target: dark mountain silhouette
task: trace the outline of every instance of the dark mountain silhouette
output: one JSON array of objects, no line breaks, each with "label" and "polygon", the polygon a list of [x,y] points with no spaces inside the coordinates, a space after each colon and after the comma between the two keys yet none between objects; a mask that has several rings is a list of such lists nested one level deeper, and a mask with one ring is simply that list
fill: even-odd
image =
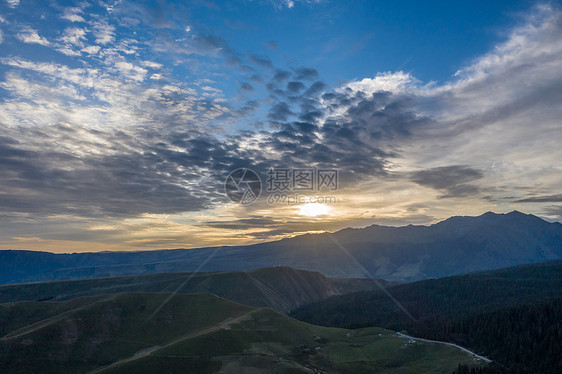
[{"label": "dark mountain silhouette", "polygon": [[299,269],[319,271],[329,277],[366,277],[365,272],[344,252],[343,247],[374,276],[391,281],[411,281],[500,268],[522,264],[562,259],[562,224],[547,222],[535,216],[515,211],[507,214],[497,214],[489,212],[477,217],[454,217],[430,226],[417,226],[391,227],[375,225],[360,229],[348,228],[332,234],[308,234],[283,240],[247,246],[131,252],[117,252],[62,254],[27,251],[0,251],[0,283],[10,283],[136,274],[171,272],[242,270],[282,265]]}]

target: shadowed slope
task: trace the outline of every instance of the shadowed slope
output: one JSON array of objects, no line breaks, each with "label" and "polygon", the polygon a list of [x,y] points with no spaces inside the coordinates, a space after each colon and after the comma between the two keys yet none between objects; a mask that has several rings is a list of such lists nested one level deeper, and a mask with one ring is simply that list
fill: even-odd
[{"label": "shadowed slope", "polygon": [[460,363],[475,362],[469,354],[453,347],[427,343],[408,344],[393,332],[376,328],[361,329],[356,331],[319,327],[297,321],[267,308],[252,308],[207,294],[175,295],[153,318],[147,319],[169,295],[165,293],[123,293],[102,297],[79,298],[59,303],[49,302],[18,303],[0,305],[0,317],[3,322],[3,335],[0,339],[0,372],[5,373],[28,373],[32,372],[57,373],[201,373],[220,372],[229,373],[252,372],[308,373],[318,370],[347,373],[374,372],[388,373],[403,370],[407,372],[449,373]]},{"label": "shadowed slope", "polygon": [[250,271],[203,273],[194,274],[188,273],[175,273],[134,276],[100,278],[84,280],[48,282],[0,286],[0,302],[55,300],[65,300],[75,297],[106,294],[120,292],[171,292],[179,288],[179,293],[210,293],[248,305],[262,307],[266,306],[282,312],[286,312],[304,304],[352,291],[373,289],[375,285],[368,279],[330,279],[317,272],[302,271],[284,267],[277,267]]}]

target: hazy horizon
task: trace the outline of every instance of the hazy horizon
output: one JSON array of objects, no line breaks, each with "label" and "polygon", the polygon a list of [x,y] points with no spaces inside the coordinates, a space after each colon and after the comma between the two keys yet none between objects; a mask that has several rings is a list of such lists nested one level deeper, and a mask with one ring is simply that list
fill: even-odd
[{"label": "hazy horizon", "polygon": [[[224,247],[235,246],[237,245],[220,244],[210,246],[177,247],[173,248],[157,248],[129,249],[117,249],[113,250],[101,249],[71,251],[60,250],[56,248],[28,249],[20,249],[25,250],[53,253],[58,254],[92,253],[98,253],[105,252],[109,253],[114,252],[124,252],[147,251],[169,250],[196,249],[201,249],[217,247]],[[335,233],[342,230],[351,229],[364,229],[376,225],[383,227],[394,227],[398,228],[410,226],[411,225],[428,227],[454,217],[466,217],[468,216],[454,215],[443,220],[439,220],[435,222],[426,224],[394,224],[374,223],[363,226],[345,226],[345,223],[342,228],[332,231],[310,231],[304,234],[300,233],[295,235],[288,235],[283,238],[291,238],[308,234],[316,235],[324,233]],[[272,242],[280,239],[265,239],[241,244],[244,245],[251,245]],[[504,215],[516,212],[526,214],[525,212],[515,211],[500,213],[488,211],[471,217],[478,217],[488,213],[492,213],[498,215]],[[553,223],[562,223],[558,221],[551,221],[545,220],[546,222]],[[1,250],[16,250],[18,249],[6,248]],[[542,217],[537,217],[543,219]]]}]

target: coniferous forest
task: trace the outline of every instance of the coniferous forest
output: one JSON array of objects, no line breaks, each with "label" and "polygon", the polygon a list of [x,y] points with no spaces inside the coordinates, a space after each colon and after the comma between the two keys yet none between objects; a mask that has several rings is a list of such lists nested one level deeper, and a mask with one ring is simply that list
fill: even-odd
[{"label": "coniferous forest", "polygon": [[559,276],[562,266],[559,261],[522,267],[419,282],[391,287],[390,292],[414,315],[415,321],[409,319],[381,292],[362,292],[335,297],[299,308],[291,313],[294,318],[321,325],[354,328],[369,326],[379,326],[399,331],[403,330],[411,335],[428,339],[452,342],[468,348],[495,361],[496,365],[485,368],[458,367],[457,373],[562,373],[562,300]]}]

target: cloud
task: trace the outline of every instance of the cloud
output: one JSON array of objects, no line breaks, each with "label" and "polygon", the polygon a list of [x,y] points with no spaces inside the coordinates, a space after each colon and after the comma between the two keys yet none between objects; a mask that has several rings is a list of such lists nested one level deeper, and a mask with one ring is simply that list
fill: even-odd
[{"label": "cloud", "polygon": [[73,85],[60,85],[56,87],[52,87],[27,81],[16,74],[8,72],[4,81],[0,83],[0,87],[11,92],[16,95],[26,100],[31,100],[36,103],[41,103],[46,104],[58,102],[59,104],[63,104],[68,100],[86,100]]},{"label": "cloud", "polygon": [[479,192],[479,187],[467,183],[483,178],[484,174],[480,171],[463,165],[452,165],[423,170],[411,173],[410,180],[420,185],[430,187],[438,190],[442,190],[447,193],[441,197],[461,197],[469,195],[473,195]]},{"label": "cloud", "polygon": [[0,30],[0,44],[3,43],[4,39],[2,30]]},{"label": "cloud", "polygon": [[251,218],[246,218],[229,221],[208,221],[203,225],[215,228],[228,229],[240,229],[257,228],[270,227],[277,224],[281,223],[279,220],[271,218],[261,217],[249,217]]},{"label": "cloud", "polygon": [[65,19],[71,22],[81,22],[85,23],[86,21],[80,14],[84,13],[83,12],[81,8],[73,7],[64,9],[63,15],[60,18]]},{"label": "cloud", "polygon": [[254,91],[254,88],[250,83],[246,82],[242,82],[240,86],[241,91],[250,92]]},{"label": "cloud", "polygon": [[312,80],[317,79],[318,75],[318,71],[316,69],[307,67],[302,67],[300,68],[294,69],[295,74],[295,78],[298,80]]},{"label": "cloud", "polygon": [[290,109],[289,105],[284,102],[280,102],[276,104],[270,109],[268,116],[271,120],[278,121],[286,121],[288,117],[294,115],[294,114]]},{"label": "cloud", "polygon": [[94,23],[93,32],[95,36],[95,42],[100,44],[105,45],[114,41],[116,36],[115,33],[115,28],[114,26],[102,21]]},{"label": "cloud", "polygon": [[87,30],[82,28],[75,27],[71,27],[65,29],[60,39],[63,43],[70,44],[75,46],[82,47],[84,42],[86,39],[86,34]]},{"label": "cloud", "polygon": [[88,88],[93,88],[96,84],[96,79],[100,78],[99,72],[95,69],[85,68],[70,68],[66,65],[42,62],[35,62],[20,58],[12,57],[8,58],[4,57],[0,59],[2,64],[20,69],[27,70],[43,74],[49,77],[55,78],[70,82],[77,85]]},{"label": "cloud", "polygon": [[548,215],[546,216],[552,217],[558,220],[562,220],[562,205],[551,205],[553,206],[549,206],[544,209],[543,214]]},{"label": "cloud", "polygon": [[14,8],[18,6],[20,2],[20,0],[6,0],[7,3],[9,7],[10,7]]},{"label": "cloud", "polygon": [[[203,96],[197,96],[193,90],[172,85],[164,81],[151,88],[141,86],[150,69],[162,68],[161,64],[146,60],[125,61],[113,48],[113,40],[107,40],[107,47],[102,51],[107,67],[89,64],[82,68],[71,68],[63,64],[31,61],[16,57],[2,58],[0,62],[20,74],[8,72],[1,86],[10,92],[10,98],[0,104],[0,125],[6,130],[0,161],[3,187],[9,199],[2,202],[4,215],[33,214],[37,217],[64,215],[76,217],[136,217],[145,213],[163,214],[196,211],[207,208],[213,201],[224,199],[219,185],[210,187],[205,180],[210,179],[215,184],[215,173],[222,173],[233,159],[226,145],[214,148],[212,139],[203,143],[205,135],[197,129],[206,128],[208,120],[226,113],[226,108],[218,102],[204,97],[208,93],[217,96],[221,92],[212,87],[206,88]],[[73,29],[63,34],[67,44],[85,43],[84,34]],[[100,46],[84,46],[82,50],[92,54],[100,52]],[[95,188],[98,192],[90,194],[90,188]],[[24,144],[15,139],[26,139]],[[168,175],[163,181],[161,173]]]},{"label": "cloud", "polygon": [[24,27],[17,35],[16,33],[16,38],[25,43],[32,44],[39,44],[44,46],[48,46],[50,45],[49,41],[45,38],[39,35],[37,31],[29,27]]},{"label": "cloud", "polygon": [[517,200],[514,202],[519,203],[540,203],[549,202],[547,203],[556,202],[562,202],[562,193],[557,195],[535,196]]},{"label": "cloud", "polygon": [[119,61],[115,63],[116,69],[124,76],[137,81],[143,81],[148,71],[145,69],[128,62],[124,61]]},{"label": "cloud", "polygon": [[144,66],[153,69],[158,69],[162,68],[163,65],[162,64],[151,61],[143,61],[142,64]]},{"label": "cloud", "polygon": [[[527,21],[510,32],[506,41],[466,66],[445,84],[423,83],[407,72],[385,72],[330,88],[315,68],[278,66],[267,56],[238,52],[225,40],[215,34],[185,33],[185,18],[173,28],[173,15],[161,15],[157,32],[147,25],[158,21],[146,13],[132,13],[147,30],[146,38],[135,37],[133,20],[112,18],[120,9],[108,17],[93,15],[85,28],[67,27],[58,44],[41,37],[35,29],[26,28],[17,39],[57,48],[70,55],[54,62],[14,56],[0,58],[6,71],[0,84],[6,95],[0,106],[0,182],[4,196],[0,201],[3,218],[34,221],[53,216],[82,228],[78,220],[115,221],[119,230],[93,230],[107,240],[125,237],[128,229],[148,230],[142,224],[118,224],[128,220],[145,220],[147,215],[176,215],[189,224],[160,223],[174,230],[173,240],[192,240],[184,232],[195,225],[200,236],[202,229],[226,230],[237,227],[256,232],[245,238],[263,239],[309,229],[312,225],[287,221],[290,212],[268,211],[259,203],[222,220],[226,200],[222,184],[231,169],[248,166],[263,174],[271,167],[302,167],[335,168],[340,171],[343,194],[347,219],[360,211],[363,225],[377,218],[381,222],[426,222],[455,213],[455,209],[479,209],[492,201],[551,203],[559,202],[558,188],[562,183],[559,163],[562,72],[561,17],[559,11],[538,8]],[[155,243],[159,236],[140,235],[144,243]],[[235,97],[220,89],[234,82]],[[541,209],[554,216],[557,205]],[[194,216],[210,211],[205,219]]]},{"label": "cloud", "polygon": [[101,47],[97,46],[89,46],[82,48],[81,51],[91,55],[96,54],[100,51]]},{"label": "cloud", "polygon": [[[104,156],[91,155],[82,162],[66,153],[53,151],[46,153],[39,150],[24,150],[21,144],[14,139],[7,138],[0,142],[3,185],[3,198],[0,202],[3,212],[28,212],[40,216],[67,214],[82,216],[134,216],[146,213],[169,213],[204,209],[209,197],[208,193],[203,190],[196,192],[197,174],[172,170],[176,163],[164,152],[143,155],[135,152],[130,154],[121,153]],[[113,135],[109,134],[95,134],[107,140]],[[169,177],[162,178],[161,172],[172,172]],[[70,136],[76,130],[70,130]],[[120,141],[128,141],[125,137]]]},{"label": "cloud", "polygon": [[292,94],[295,94],[301,91],[305,88],[305,86],[302,82],[298,81],[292,81],[287,83],[287,91]]},{"label": "cloud", "polygon": [[263,68],[267,68],[270,69],[274,66],[273,65],[271,61],[268,57],[255,55],[257,54],[250,53],[249,56],[251,61],[255,63],[259,66]]},{"label": "cloud", "polygon": [[269,0],[275,6],[279,8],[286,8],[290,9],[294,8],[296,3],[313,4],[317,4],[322,2],[326,0]]},{"label": "cloud", "polygon": [[84,28],[73,27],[69,27],[64,30],[62,36],[58,40],[60,43],[55,44],[55,49],[60,52],[68,56],[80,56],[82,51],[91,54],[95,54],[99,50],[99,46],[85,46],[85,42],[87,41],[86,34],[87,36],[88,29]]},{"label": "cloud", "polygon": [[380,73],[373,78],[365,78],[359,81],[355,81],[348,84],[345,86],[355,91],[374,93],[380,91],[385,91],[395,93],[395,94],[406,93],[408,89],[417,90],[419,82],[411,74],[400,71],[394,73],[390,72]]},{"label": "cloud", "polygon": [[61,18],[65,19],[71,22],[86,22],[86,20],[81,16],[77,14],[73,14],[65,13]]},{"label": "cloud", "polygon": [[285,70],[279,69],[274,73],[273,80],[277,82],[281,82],[287,79],[291,76],[291,73]]},{"label": "cloud", "polygon": [[[446,196],[489,197],[493,195],[500,200],[507,196],[511,202],[525,198],[517,188],[540,183],[541,189],[556,192],[557,185],[562,185],[562,176],[559,171],[560,149],[553,144],[560,140],[559,118],[562,114],[562,108],[554,103],[562,101],[562,78],[561,74],[562,48],[559,37],[562,33],[562,16],[560,10],[547,6],[537,6],[520,24],[509,32],[506,40],[462,69],[448,82],[442,85],[420,83],[411,74],[400,72],[379,74],[373,78],[348,83],[339,91],[325,94],[325,104],[341,116],[346,116],[346,108],[362,96],[363,104],[358,105],[355,114],[367,122],[376,109],[403,102],[395,109],[403,114],[410,113],[410,122],[394,121],[378,127],[383,135],[400,135],[398,143],[400,170],[419,170],[419,164],[430,170],[446,165],[464,165],[483,174],[478,180],[478,186],[464,185],[433,186],[444,191]],[[421,174],[418,181],[425,182]]]}]

